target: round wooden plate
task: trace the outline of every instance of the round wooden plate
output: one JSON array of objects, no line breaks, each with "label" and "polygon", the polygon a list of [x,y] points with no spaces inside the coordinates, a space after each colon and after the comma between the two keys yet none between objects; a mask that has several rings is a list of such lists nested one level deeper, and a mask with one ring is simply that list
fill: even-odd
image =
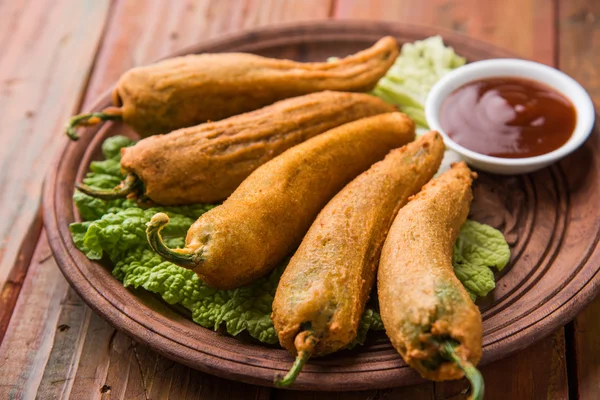
[{"label": "round wooden plate", "polygon": [[[597,129],[582,148],[559,164],[530,175],[510,177],[501,177],[481,174],[474,188],[475,198],[472,209],[472,219],[493,225],[504,232],[512,248],[511,264],[499,275],[496,289],[479,303],[482,312],[484,332],[482,365],[531,345],[573,318],[600,291],[600,247],[600,216],[597,208],[600,195],[600,134]],[[221,334],[201,327],[151,296],[126,289],[102,266],[89,260],[73,246],[68,228],[76,216],[72,199],[74,183],[81,180],[91,160],[98,157],[101,143],[108,136],[129,131],[122,124],[110,123],[82,133],[79,141],[66,144],[46,182],[44,198],[44,222],[53,252],[66,278],[83,299],[114,326],[169,358],[209,373],[254,384],[271,385],[275,373],[286,373],[292,362],[290,355],[284,350]],[[441,33],[445,42],[470,61],[511,56],[508,52],[457,34],[420,27],[386,23],[335,21],[292,25],[258,30],[231,36],[195,46],[177,54],[233,51],[250,52],[268,56],[306,61],[324,60],[331,56],[343,56],[368,47],[381,36],[393,34],[402,44]],[[400,358],[383,333],[372,333],[366,345],[351,351],[342,351],[324,358],[311,360],[295,384],[294,389],[331,390],[355,390],[391,387],[415,383],[421,380]],[[100,110],[111,103],[108,94],[101,99],[92,110]]]}]

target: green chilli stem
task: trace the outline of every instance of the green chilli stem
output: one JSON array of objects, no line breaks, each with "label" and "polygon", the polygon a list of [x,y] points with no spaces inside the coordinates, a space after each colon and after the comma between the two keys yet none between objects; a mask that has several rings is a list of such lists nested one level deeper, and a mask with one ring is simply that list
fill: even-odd
[{"label": "green chilli stem", "polygon": [[275,386],[280,387],[288,387],[293,384],[303,368],[306,363],[312,355],[315,346],[317,342],[317,338],[310,333],[308,333],[305,337],[304,342],[307,348],[299,351],[295,360],[291,368],[287,374],[283,377],[277,376],[274,381]]},{"label": "green chilli stem", "polygon": [[104,200],[112,200],[126,197],[128,194],[135,192],[142,182],[138,178],[135,174],[129,173],[120,185],[113,189],[95,189],[83,184],[76,184],[76,188],[80,191],[90,196]]},{"label": "green chilli stem", "polygon": [[167,260],[185,268],[192,268],[197,266],[201,262],[201,258],[198,254],[188,253],[181,253],[167,247],[162,238],[160,232],[170,221],[166,213],[156,213],[151,219],[147,226],[146,232],[148,241],[150,245],[155,251],[157,253]]},{"label": "green chilli stem", "polygon": [[110,107],[101,112],[97,112],[84,114],[81,114],[71,117],[66,126],[66,133],[69,138],[74,141],[80,139],[76,132],[76,128],[83,125],[88,126],[97,124],[101,121],[114,120],[122,120],[122,112],[120,108]]},{"label": "green chilli stem", "polygon": [[470,400],[482,400],[484,395],[484,380],[479,370],[474,365],[467,361],[460,358],[455,350],[455,345],[449,342],[443,342],[441,346],[440,352],[443,357],[457,364],[461,368],[471,385],[471,393]]},{"label": "green chilli stem", "polygon": [[311,352],[307,351],[301,351],[296,358],[294,363],[288,373],[283,377],[279,376],[275,378],[274,382],[275,386],[280,387],[289,387],[296,379],[302,370],[305,364],[311,356]]}]

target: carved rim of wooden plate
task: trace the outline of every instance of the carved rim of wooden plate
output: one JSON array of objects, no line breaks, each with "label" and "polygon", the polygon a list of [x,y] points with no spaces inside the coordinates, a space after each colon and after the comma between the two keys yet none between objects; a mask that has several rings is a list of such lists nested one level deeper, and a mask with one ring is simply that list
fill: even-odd
[{"label": "carved rim of wooden plate", "polygon": [[[582,148],[561,163],[531,175],[512,177],[496,177],[483,174],[475,187],[474,218],[503,229],[512,245],[512,262],[498,277],[497,286],[491,295],[479,302],[484,321],[483,357],[480,364],[486,364],[517,351],[548,335],[574,317],[600,291],[600,247],[600,217],[594,203],[600,196],[600,133],[596,130]],[[44,222],[53,252],[64,275],[80,296],[97,312],[117,328],[165,356],[208,373],[253,384],[271,386],[274,375],[286,373],[293,359],[283,350],[237,339],[200,327],[182,315],[166,307],[150,308],[143,296],[125,288],[102,266],[89,260],[73,245],[68,227],[77,217],[72,200],[74,182],[81,180],[91,160],[98,157],[101,143],[107,136],[128,131],[120,123],[109,123],[83,132],[79,142],[66,142],[46,180],[44,196]],[[224,37],[184,49],[175,55],[204,52],[243,51],[294,58],[303,60],[346,54],[368,46],[382,36],[393,35],[402,43],[438,34],[460,54],[472,61],[488,58],[515,57],[508,52],[455,33],[405,24],[356,21],[323,21],[266,28]],[[392,387],[421,382],[417,374],[407,367],[383,335],[379,334],[370,339],[366,346],[310,361],[292,388],[306,390],[357,390]],[[98,110],[111,103],[108,93],[91,109]]]}]

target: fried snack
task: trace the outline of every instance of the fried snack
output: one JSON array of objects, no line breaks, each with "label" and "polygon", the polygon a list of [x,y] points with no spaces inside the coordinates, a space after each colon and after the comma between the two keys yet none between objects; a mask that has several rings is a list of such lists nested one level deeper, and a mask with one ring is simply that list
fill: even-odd
[{"label": "fried snack", "polygon": [[188,231],[185,249],[169,249],[162,241],[159,232],[168,222],[167,215],[159,213],[152,218],[147,230],[148,239],[153,249],[167,260],[184,267],[194,270],[207,285],[223,289],[235,288],[249,283],[268,272],[277,265],[297,246],[319,212],[334,195],[348,182],[385,156],[391,149],[401,146],[414,138],[414,123],[403,113],[388,113],[355,121],[333,129],[292,148],[255,170],[234,192],[223,204],[202,215]]},{"label": "fried snack", "polygon": [[67,126],[67,133],[71,139],[76,140],[75,127],[79,125],[94,125],[103,120],[122,120],[133,128],[143,137],[163,133],[209,121],[214,121],[257,109],[283,99],[326,90],[365,92],[371,90],[380,78],[384,76],[399,54],[396,39],[388,36],[381,39],[370,48],[347,57],[326,63],[302,63],[289,60],[273,59],[245,53],[227,53],[191,55],[164,60],[153,65],[131,69],[120,78],[112,97],[114,106],[97,113],[79,115],[72,118]]},{"label": "fried snack", "polygon": [[216,122],[178,130],[166,135],[158,135],[141,140],[134,146],[123,149],[121,168],[128,176],[121,185],[111,190],[96,190],[83,185],[78,186],[79,190],[89,195],[107,200],[127,196],[139,198],[161,205],[175,205],[199,203],[213,203],[226,199],[250,173],[261,165],[290,148],[330,129],[361,118],[394,111],[394,107],[373,96],[365,94],[324,91],[281,101],[258,110]]},{"label": "fried snack", "polygon": [[466,220],[472,199],[471,184],[475,176],[462,161],[453,165],[452,169],[427,184],[396,216],[382,250],[378,274],[378,296],[381,315],[387,334],[393,345],[407,363],[425,378],[438,381],[461,378],[465,373],[472,381],[474,398],[478,398],[479,389],[483,390],[483,381],[474,366],[479,362],[482,350],[482,321],[478,307],[474,304],[453,271],[452,262],[453,246],[461,226]]},{"label": "fried snack", "polygon": [[432,177],[439,167],[445,150],[443,140],[437,132],[430,132],[418,140],[398,149],[392,150],[384,159],[356,178],[334,197],[319,214],[283,273],[275,295],[272,318],[281,345],[293,355],[297,355],[297,360],[289,374],[283,379],[275,382],[281,387],[292,384],[308,357],[326,355],[348,346],[356,337],[361,316],[372,287],[382,246],[392,221],[399,209]]}]

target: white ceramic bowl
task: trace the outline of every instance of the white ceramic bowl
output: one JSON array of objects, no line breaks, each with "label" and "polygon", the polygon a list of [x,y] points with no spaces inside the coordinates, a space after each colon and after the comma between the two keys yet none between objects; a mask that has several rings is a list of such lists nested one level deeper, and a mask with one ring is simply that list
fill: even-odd
[{"label": "white ceramic bowl", "polygon": [[[583,87],[572,78],[556,69],[539,63],[516,59],[492,59],[468,64],[449,73],[434,85],[427,98],[425,108],[426,118],[430,129],[438,131],[442,135],[447,146],[458,153],[469,164],[481,170],[498,174],[519,174],[531,172],[547,166],[557,161],[572,152],[584,143],[592,131],[595,115],[593,103],[590,97]],[[539,156],[514,159],[488,156],[469,150],[453,141],[444,131],[440,125],[439,119],[440,111],[444,99],[456,89],[472,81],[492,77],[511,77],[525,78],[543,83],[555,89],[571,101],[576,110],[577,117],[575,129],[569,140],[561,147],[551,152]]]}]

